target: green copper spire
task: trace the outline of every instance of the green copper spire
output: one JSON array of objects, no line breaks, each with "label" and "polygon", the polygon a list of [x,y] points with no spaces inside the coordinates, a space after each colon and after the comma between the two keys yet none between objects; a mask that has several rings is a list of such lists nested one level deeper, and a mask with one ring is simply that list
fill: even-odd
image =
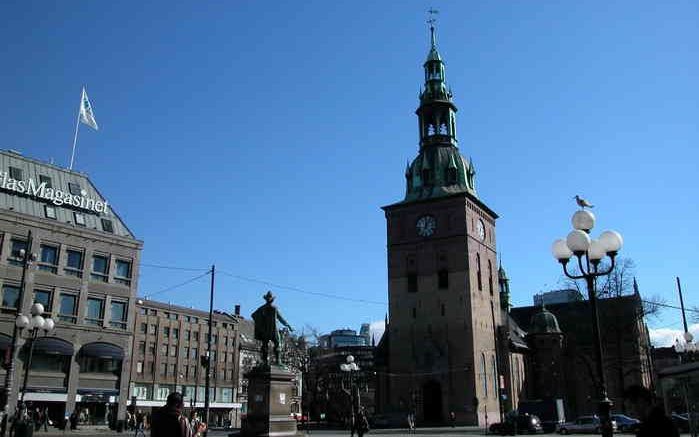
[{"label": "green copper spire", "polygon": [[420,147],[419,154],[406,170],[407,187],[405,200],[410,201],[438,197],[453,194],[467,192],[475,196],[475,172],[472,162],[468,161],[459,153],[456,132],[456,115],[457,109],[452,100],[452,92],[446,83],[445,66],[437,47],[434,15],[438,11],[430,10],[431,18],[427,21],[430,25],[430,48],[424,66],[424,84],[420,93],[420,105],[416,112],[418,116]]}]

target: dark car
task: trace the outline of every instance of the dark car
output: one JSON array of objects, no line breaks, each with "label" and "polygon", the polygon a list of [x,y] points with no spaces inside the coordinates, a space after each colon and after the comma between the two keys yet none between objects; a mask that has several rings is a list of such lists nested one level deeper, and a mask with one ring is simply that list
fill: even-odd
[{"label": "dark car", "polygon": [[616,422],[619,432],[636,432],[640,427],[641,422],[638,419],[632,418],[623,414],[612,414],[611,416],[612,420]]},{"label": "dark car", "polygon": [[519,413],[511,412],[506,415],[504,422],[491,425],[489,429],[491,433],[503,435],[528,434],[534,434],[543,432],[543,430],[540,419],[535,415],[531,415],[527,413]]}]

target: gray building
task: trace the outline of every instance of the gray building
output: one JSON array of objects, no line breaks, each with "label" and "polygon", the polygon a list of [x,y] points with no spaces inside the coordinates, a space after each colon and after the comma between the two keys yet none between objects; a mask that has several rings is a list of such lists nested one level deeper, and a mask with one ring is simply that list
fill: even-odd
[{"label": "gray building", "polygon": [[[83,423],[104,424],[108,419],[125,417],[134,321],[139,259],[142,245],[86,175],[25,157],[14,151],[0,151],[0,348],[6,357],[5,369],[9,358],[15,363],[8,403],[12,410],[16,404],[19,390],[26,371],[28,332],[23,332],[17,338],[14,356],[10,356],[16,313],[29,314],[33,302],[43,303],[46,313],[56,321],[56,327],[49,335],[37,337],[25,398],[33,407],[48,408],[52,420],[59,420],[67,413],[77,411]],[[23,250],[36,255],[36,261],[25,267],[22,256]],[[20,288],[23,272],[25,276],[24,293]],[[6,370],[1,369],[0,376],[4,382]]]},{"label": "gray building", "polygon": [[533,300],[534,306],[539,306],[553,304],[560,304],[580,301],[584,300],[583,296],[579,290],[575,289],[563,289],[559,290],[554,290],[533,295]]}]

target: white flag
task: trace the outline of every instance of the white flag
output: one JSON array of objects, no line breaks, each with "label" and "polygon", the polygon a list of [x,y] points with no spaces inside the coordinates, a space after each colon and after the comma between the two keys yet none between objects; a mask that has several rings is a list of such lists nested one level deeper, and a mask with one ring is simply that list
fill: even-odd
[{"label": "white flag", "polygon": [[82,93],[80,109],[80,121],[98,131],[98,126],[94,116],[93,110],[88,98],[85,88],[83,86]]}]

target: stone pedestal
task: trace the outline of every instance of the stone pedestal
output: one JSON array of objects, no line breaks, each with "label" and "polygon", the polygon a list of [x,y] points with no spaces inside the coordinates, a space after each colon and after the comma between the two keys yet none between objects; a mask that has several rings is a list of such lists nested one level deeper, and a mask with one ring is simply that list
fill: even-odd
[{"label": "stone pedestal", "polygon": [[290,416],[294,374],[281,367],[274,365],[270,366],[258,366],[246,374],[249,382],[248,387],[248,396],[247,417],[240,432],[243,437],[272,436],[276,437],[289,436],[296,436],[297,432],[296,420]]}]

